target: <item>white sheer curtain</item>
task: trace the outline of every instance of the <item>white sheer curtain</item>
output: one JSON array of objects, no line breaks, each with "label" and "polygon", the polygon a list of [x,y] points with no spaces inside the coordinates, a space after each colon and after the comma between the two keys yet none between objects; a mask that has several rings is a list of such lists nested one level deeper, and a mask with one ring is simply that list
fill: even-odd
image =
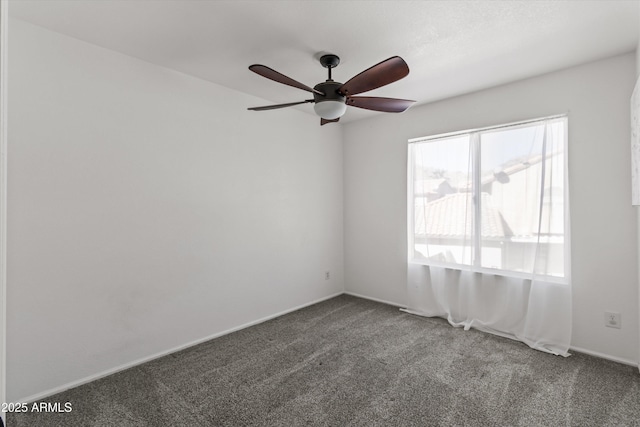
[{"label": "white sheer curtain", "polygon": [[566,117],[556,117],[547,119],[441,137],[409,141],[409,216],[408,313],[444,317],[454,326],[477,329],[522,341],[536,349],[567,357],[571,338],[571,291],[569,245]]}]

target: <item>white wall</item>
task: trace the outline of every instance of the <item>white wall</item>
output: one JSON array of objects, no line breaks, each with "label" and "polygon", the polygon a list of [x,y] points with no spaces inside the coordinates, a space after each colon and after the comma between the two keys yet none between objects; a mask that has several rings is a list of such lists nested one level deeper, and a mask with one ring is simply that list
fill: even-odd
[{"label": "white wall", "polygon": [[[314,117],[295,110],[259,113],[245,110],[265,101],[39,28],[18,20],[10,20],[8,230],[8,399],[15,401],[42,395],[140,360],[343,291],[342,145],[339,126],[321,126]],[[331,280],[325,282],[324,271],[331,270]]]},{"label": "white wall", "polygon": [[[636,50],[636,84],[638,84],[638,78],[640,78],[640,35],[639,33],[638,44]],[[639,256],[640,254],[640,209],[636,209],[637,218],[638,226],[638,237],[637,246],[639,249]],[[637,260],[638,272],[638,280],[639,292],[638,309],[640,314],[640,259]],[[639,15],[638,26],[640,29],[640,6],[639,9]],[[639,338],[639,354],[640,352],[640,336]],[[640,359],[639,362],[639,371],[640,369]],[[640,325],[639,327],[639,334],[640,332]]]},{"label": "white wall", "polygon": [[[345,125],[344,137],[345,199],[345,288],[349,292],[404,305],[406,301],[406,173],[407,139],[564,113],[569,115],[569,160],[574,303],[572,346],[631,363],[638,360],[638,305],[636,229],[637,225],[635,213],[630,203],[630,135],[629,100],[634,81],[635,58],[633,53],[414,108],[401,115],[385,115]],[[623,327],[619,330],[604,327],[604,310],[621,311]]]},{"label": "white wall", "polygon": [[[638,43],[636,50],[636,76],[640,76],[640,34],[639,32]],[[638,26],[640,27],[640,7],[638,8],[639,12]]]},{"label": "white wall", "polygon": [[[8,57],[7,53],[8,31],[8,2],[1,1],[0,4],[0,403],[6,402],[6,345],[6,232],[6,167],[7,113],[6,109],[7,103],[7,72],[6,74]],[[0,417],[3,421],[6,415],[0,411]]]}]

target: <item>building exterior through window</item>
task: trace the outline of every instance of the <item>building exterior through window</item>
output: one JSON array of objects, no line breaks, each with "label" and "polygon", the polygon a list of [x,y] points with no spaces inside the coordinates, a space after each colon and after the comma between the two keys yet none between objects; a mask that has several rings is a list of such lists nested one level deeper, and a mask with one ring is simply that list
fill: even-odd
[{"label": "building exterior through window", "polygon": [[483,271],[517,276],[532,274],[563,279],[568,259],[566,240],[568,229],[568,197],[566,160],[567,150],[567,118],[562,116],[485,129],[411,140],[409,146],[409,262]]}]

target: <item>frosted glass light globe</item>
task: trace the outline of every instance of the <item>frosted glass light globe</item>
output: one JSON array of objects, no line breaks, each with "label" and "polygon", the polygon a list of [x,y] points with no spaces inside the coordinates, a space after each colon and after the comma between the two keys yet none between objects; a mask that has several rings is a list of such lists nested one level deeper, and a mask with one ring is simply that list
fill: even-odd
[{"label": "frosted glass light globe", "polygon": [[329,100],[325,101],[317,102],[314,105],[314,109],[316,114],[324,119],[329,120],[333,120],[338,118],[342,116],[346,111],[347,105],[341,101],[336,101]]}]

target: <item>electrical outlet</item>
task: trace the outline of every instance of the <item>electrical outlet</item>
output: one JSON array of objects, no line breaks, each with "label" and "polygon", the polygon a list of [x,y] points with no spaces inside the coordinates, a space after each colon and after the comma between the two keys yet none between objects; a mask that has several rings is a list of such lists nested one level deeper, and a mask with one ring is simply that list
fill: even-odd
[{"label": "electrical outlet", "polygon": [[604,316],[605,326],[620,329],[621,327],[621,315],[620,313],[612,312],[605,312]]},{"label": "electrical outlet", "polygon": [[325,271],[325,280],[330,280],[330,271]]}]

